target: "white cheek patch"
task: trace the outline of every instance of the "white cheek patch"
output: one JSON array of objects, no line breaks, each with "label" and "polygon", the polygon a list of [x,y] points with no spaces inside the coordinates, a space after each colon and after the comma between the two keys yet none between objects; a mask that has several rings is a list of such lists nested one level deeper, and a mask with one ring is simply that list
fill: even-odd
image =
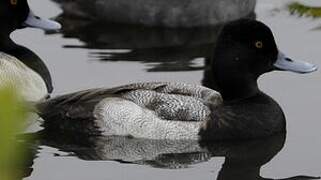
[{"label": "white cheek patch", "polygon": [[14,57],[0,52],[0,87],[4,87],[8,86],[17,89],[18,93],[27,101],[34,101],[32,102],[38,101],[44,98],[48,95],[48,91],[45,83],[41,76],[35,72],[30,68],[20,61]]}]

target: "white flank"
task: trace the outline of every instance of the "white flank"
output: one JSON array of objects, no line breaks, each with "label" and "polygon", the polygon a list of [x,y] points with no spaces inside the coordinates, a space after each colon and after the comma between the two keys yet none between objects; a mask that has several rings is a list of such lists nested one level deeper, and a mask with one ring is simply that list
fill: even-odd
[{"label": "white flank", "polygon": [[126,135],[132,136],[137,138],[160,139],[186,139],[195,140],[199,139],[198,134],[201,122],[191,121],[184,121],[164,120],[159,117],[152,111],[148,109],[139,106],[133,102],[120,98],[113,97],[111,98],[106,98],[96,105],[94,112],[97,124],[101,129],[104,135]]},{"label": "white flank", "polygon": [[39,74],[34,71],[16,58],[7,54],[0,52],[0,88],[9,86],[15,88],[24,100],[36,102],[47,96],[48,93],[46,85],[44,81]]}]

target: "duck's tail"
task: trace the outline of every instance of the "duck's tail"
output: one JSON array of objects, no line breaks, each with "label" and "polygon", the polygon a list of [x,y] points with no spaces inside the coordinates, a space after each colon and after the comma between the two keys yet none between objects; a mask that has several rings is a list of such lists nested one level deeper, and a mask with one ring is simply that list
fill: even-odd
[{"label": "duck's tail", "polygon": [[59,132],[68,132],[81,133],[93,135],[99,135],[100,133],[99,128],[97,128],[94,119],[92,111],[97,103],[90,98],[89,97],[90,101],[86,101],[86,97],[80,95],[83,93],[75,93],[71,94],[67,94],[48,99],[33,103],[33,111],[37,113],[43,120],[42,127],[48,132],[58,133]]},{"label": "duck's tail", "polygon": [[47,94],[47,95],[38,101],[25,101],[24,106],[23,104],[23,108],[29,112],[32,112],[37,114],[40,115],[43,110],[44,105],[50,98],[51,97],[50,94]]}]

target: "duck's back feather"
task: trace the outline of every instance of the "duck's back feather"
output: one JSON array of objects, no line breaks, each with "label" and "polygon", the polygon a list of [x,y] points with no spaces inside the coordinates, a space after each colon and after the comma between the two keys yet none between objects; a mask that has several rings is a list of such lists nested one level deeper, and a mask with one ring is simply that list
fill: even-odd
[{"label": "duck's back feather", "polygon": [[[187,133],[192,132],[191,128],[197,130],[200,123],[210,117],[210,110],[209,106],[214,106],[220,104],[222,100],[220,94],[213,90],[201,86],[179,83],[156,82],[154,83],[139,83],[127,85],[109,89],[93,89],[65,95],[49,100],[38,105],[42,116],[45,120],[45,127],[48,129],[72,129],[76,131],[81,131],[92,134],[110,131],[107,134],[112,131],[111,126],[106,129],[106,123],[112,119],[123,121],[118,123],[129,125],[127,128],[134,129],[133,125],[142,124],[153,126],[158,125],[153,129],[159,129],[162,127],[170,129],[185,129]],[[123,135],[127,133],[123,132],[114,133]],[[168,133],[163,131],[164,136]],[[191,121],[189,124],[185,121]],[[144,132],[145,128],[140,130]],[[150,138],[151,134],[146,136]]]}]

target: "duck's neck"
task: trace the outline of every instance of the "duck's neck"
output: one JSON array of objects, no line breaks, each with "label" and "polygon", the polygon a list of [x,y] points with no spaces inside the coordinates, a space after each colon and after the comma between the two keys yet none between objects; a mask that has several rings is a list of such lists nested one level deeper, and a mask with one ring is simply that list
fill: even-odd
[{"label": "duck's neck", "polygon": [[0,36],[0,53],[1,51],[15,57],[20,61],[37,73],[43,78],[46,84],[48,91],[51,92],[53,90],[51,77],[48,69],[42,60],[33,52],[29,49],[20,45],[16,44],[10,37],[10,33],[1,33]]},{"label": "duck's neck", "polygon": [[257,80],[257,78],[250,75],[243,74],[238,72],[232,72],[228,70],[221,70],[217,69],[213,71],[213,74],[216,85],[215,89],[219,91],[221,94],[225,102],[237,101],[238,100],[248,98],[256,95],[261,92],[260,91],[258,87]]},{"label": "duck's neck", "polygon": [[248,58],[251,58],[251,55],[244,54],[243,51],[247,50],[243,48],[233,48],[228,47],[230,42],[222,42],[217,44],[211,64],[211,77],[213,78],[215,86],[214,89],[220,92],[223,98],[224,102],[231,101],[235,101],[246,98],[254,96],[260,93],[257,82],[258,76],[250,71],[249,66],[246,62],[250,62]]},{"label": "duck's neck", "polygon": [[0,42],[0,51],[6,52],[7,54],[7,52],[12,50],[13,49],[18,46],[10,37],[10,33],[1,33],[0,36],[1,41]]},{"label": "duck's neck", "polygon": [[223,166],[218,175],[218,180],[231,180],[238,179],[257,180],[261,179],[260,175],[260,171],[261,167],[259,166],[250,166],[246,164],[237,164],[237,161],[235,165],[227,159]]}]

